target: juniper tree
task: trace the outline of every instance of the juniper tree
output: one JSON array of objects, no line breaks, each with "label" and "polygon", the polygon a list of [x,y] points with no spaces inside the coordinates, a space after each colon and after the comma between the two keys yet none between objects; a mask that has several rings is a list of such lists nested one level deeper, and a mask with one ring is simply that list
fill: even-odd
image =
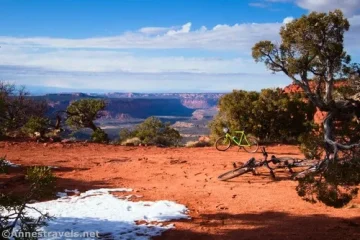
[{"label": "juniper tree", "polygon": [[[355,185],[360,182],[359,171],[359,157],[356,153],[355,149],[360,146],[358,142],[338,142],[336,134],[338,130],[334,124],[341,121],[344,125],[356,118],[360,119],[360,101],[355,98],[334,98],[334,86],[337,80],[344,77],[356,80],[359,72],[355,64],[351,64],[351,58],[344,49],[344,34],[351,26],[340,10],[327,13],[313,12],[292,21],[281,28],[280,33],[281,40],[279,44],[269,41],[261,41],[255,44],[252,50],[252,55],[256,62],[264,62],[267,68],[275,73],[282,72],[303,90],[309,100],[321,111],[326,112],[326,116],[323,122],[323,127],[327,166],[319,172],[321,177],[307,176],[309,181],[302,181],[298,189],[300,195],[316,195],[317,199],[333,206],[344,206],[357,191],[356,187],[345,193],[341,192],[350,185]],[[352,152],[351,156],[344,154],[350,150]]]}]

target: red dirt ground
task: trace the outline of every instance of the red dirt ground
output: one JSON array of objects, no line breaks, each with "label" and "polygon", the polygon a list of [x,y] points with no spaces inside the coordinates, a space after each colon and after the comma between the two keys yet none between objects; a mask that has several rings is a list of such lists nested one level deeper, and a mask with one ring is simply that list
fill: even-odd
[{"label": "red dirt ground", "polygon": [[[59,191],[76,188],[82,191],[102,187],[132,187],[137,195],[142,195],[142,200],[172,200],[187,206],[192,219],[175,222],[176,228],[165,233],[157,239],[346,239],[360,239],[360,198],[353,200],[348,206],[341,209],[335,209],[319,203],[313,204],[304,201],[299,198],[295,190],[297,183],[289,179],[290,174],[284,171],[276,171],[277,181],[272,181],[265,169],[258,177],[248,174],[227,182],[218,181],[217,176],[232,168],[232,162],[244,162],[251,157],[262,158],[261,153],[249,154],[233,148],[225,152],[220,152],[212,148],[168,148],[146,147],[127,147],[79,143],[75,144],[62,144],[58,143],[48,144],[0,142],[0,156],[7,155],[7,159],[15,163],[27,166],[35,165],[58,166],[54,171],[58,178],[57,187]],[[275,146],[266,148],[269,153],[279,156],[302,157],[296,146]],[[7,175],[5,180],[0,174],[0,181],[17,187],[16,172]]]}]

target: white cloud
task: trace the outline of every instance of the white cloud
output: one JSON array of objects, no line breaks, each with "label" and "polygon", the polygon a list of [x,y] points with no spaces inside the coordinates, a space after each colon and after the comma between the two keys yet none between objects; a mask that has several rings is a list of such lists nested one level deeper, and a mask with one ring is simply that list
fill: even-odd
[{"label": "white cloud", "polygon": [[228,59],[205,57],[162,57],[140,56],[133,55],[127,52],[96,50],[57,49],[42,51],[31,51],[21,48],[17,48],[5,46],[1,49],[3,55],[0,59],[0,65],[7,66],[20,66],[70,72],[72,71],[83,72],[120,72],[141,73],[176,72],[199,73],[209,73],[213,74],[224,73],[238,73],[246,69],[246,73],[259,73],[257,66],[252,59],[234,58]]},{"label": "white cloud", "polygon": [[185,24],[180,28],[182,29],[176,30],[169,30],[166,34],[170,36],[183,33],[188,33],[190,32],[192,23],[190,22],[189,22]]},{"label": "white cloud", "polygon": [[269,6],[267,4],[259,2],[253,2],[249,3],[249,6],[261,8],[266,8]]},{"label": "white cloud", "polygon": [[286,17],[283,21],[284,24],[286,24],[291,22],[295,19],[292,17]]},{"label": "white cloud", "polygon": [[317,11],[324,12],[331,11],[337,9],[341,9],[347,16],[351,16],[356,13],[359,12],[360,8],[360,0],[296,0],[296,4],[300,7],[306,9],[310,11]]},{"label": "white cloud", "polygon": [[264,1],[268,2],[283,3],[291,2],[294,0],[266,0]]},{"label": "white cloud", "polygon": [[[153,91],[157,89],[167,91],[171,86],[175,89],[186,91],[197,89],[205,91],[224,90],[230,90],[234,88],[241,88],[251,90],[282,85],[291,82],[284,77],[268,73],[263,64],[255,64],[250,55],[251,48],[256,42],[265,39],[279,41],[279,28],[293,18],[287,16],[282,23],[244,23],[231,25],[219,24],[211,28],[202,27],[194,30],[190,22],[181,26],[159,27],[146,27],[117,36],[80,39],[40,37],[21,38],[5,36],[0,37],[0,68],[0,79],[16,81],[20,84],[30,83],[34,85],[52,85],[66,87],[79,85],[91,88],[135,90],[140,87]],[[360,16],[354,16],[349,19],[352,25],[351,32],[346,35],[346,45],[351,55],[353,51],[359,52],[358,38],[360,31]],[[156,50],[166,49],[166,57],[154,54]],[[203,53],[197,54],[198,49],[213,57],[201,57]],[[188,57],[179,56],[183,50],[187,52]],[[175,51],[177,56],[171,56]],[[227,56],[229,52],[232,57]]]},{"label": "white cloud", "polygon": [[169,31],[170,29],[171,28],[161,27],[146,27],[139,29],[140,34],[141,33],[148,34],[163,34],[165,32]]},{"label": "white cloud", "polygon": [[[278,39],[278,33],[281,23],[275,23],[253,24],[250,23],[236,24],[232,26],[226,25],[218,25],[211,29],[203,27],[197,30],[191,30],[191,22],[185,24],[180,28],[169,27],[167,32],[167,28],[143,28],[137,31],[125,33],[119,36],[81,39],[39,37],[19,38],[4,36],[0,36],[0,46],[9,46],[47,48],[92,48],[115,49],[142,48],[140,49],[168,49],[179,48],[198,49],[221,50],[244,50],[248,51],[255,42],[265,38],[273,40]],[[159,34],[154,36],[154,33]]]}]

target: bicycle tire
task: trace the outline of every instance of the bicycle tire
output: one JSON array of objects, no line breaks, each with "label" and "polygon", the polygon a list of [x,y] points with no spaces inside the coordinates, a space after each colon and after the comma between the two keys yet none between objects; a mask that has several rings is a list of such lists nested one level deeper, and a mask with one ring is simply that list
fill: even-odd
[{"label": "bicycle tire", "polygon": [[[216,141],[215,146],[218,151],[225,151],[229,149],[231,145],[231,140],[225,136],[223,136],[219,138]],[[225,140],[225,138],[228,142],[227,146],[226,144],[225,147],[224,149],[219,148],[220,142]]]},{"label": "bicycle tire", "polygon": [[231,179],[239,176],[249,172],[252,171],[252,168],[245,167],[242,167],[235,169],[224,173],[218,176],[218,178],[220,181],[224,181],[229,180]]},{"label": "bicycle tire", "polygon": [[[254,153],[257,152],[257,151],[259,147],[258,141],[253,137],[249,137],[247,138],[249,145],[250,143],[250,149],[249,146],[242,146],[246,152],[250,153]],[[251,148],[252,147],[254,148]]]}]

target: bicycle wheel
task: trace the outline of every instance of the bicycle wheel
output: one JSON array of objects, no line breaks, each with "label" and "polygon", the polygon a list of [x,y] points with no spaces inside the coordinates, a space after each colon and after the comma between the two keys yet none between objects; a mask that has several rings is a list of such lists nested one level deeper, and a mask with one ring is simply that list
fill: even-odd
[{"label": "bicycle wheel", "polygon": [[252,171],[252,169],[247,167],[243,168],[241,167],[236,169],[235,169],[224,173],[219,176],[218,177],[219,180],[224,181],[229,180],[233,178],[237,177],[246,173]]},{"label": "bicycle wheel", "polygon": [[259,146],[257,140],[253,137],[247,137],[248,142],[250,146],[242,146],[246,152],[250,153],[254,153],[258,150]]},{"label": "bicycle wheel", "polygon": [[231,144],[231,140],[225,136],[218,138],[215,144],[217,150],[221,151],[225,151],[230,148]]}]

